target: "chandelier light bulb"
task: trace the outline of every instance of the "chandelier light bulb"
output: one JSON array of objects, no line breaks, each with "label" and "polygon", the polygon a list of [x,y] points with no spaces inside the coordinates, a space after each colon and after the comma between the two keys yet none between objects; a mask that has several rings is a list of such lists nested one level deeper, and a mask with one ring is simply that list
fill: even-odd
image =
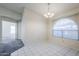
[{"label": "chandelier light bulb", "polygon": [[48,18],[48,15],[46,14],[44,14],[44,17]]},{"label": "chandelier light bulb", "polygon": [[49,13],[45,14],[44,13],[44,17],[48,18],[52,18],[54,15],[54,13],[47,12]]},{"label": "chandelier light bulb", "polygon": [[50,18],[54,16],[54,13],[51,13],[49,17],[50,17]]},{"label": "chandelier light bulb", "polygon": [[50,13],[50,12],[48,12],[47,14],[49,17]]}]

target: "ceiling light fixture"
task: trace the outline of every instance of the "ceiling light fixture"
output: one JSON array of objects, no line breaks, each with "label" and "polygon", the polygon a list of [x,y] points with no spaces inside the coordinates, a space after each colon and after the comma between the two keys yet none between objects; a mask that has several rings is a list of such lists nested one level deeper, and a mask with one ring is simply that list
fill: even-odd
[{"label": "ceiling light fixture", "polygon": [[55,14],[50,12],[50,8],[49,7],[50,7],[50,3],[48,3],[48,12],[45,14],[44,13],[44,17],[48,18],[52,18],[54,15]]}]

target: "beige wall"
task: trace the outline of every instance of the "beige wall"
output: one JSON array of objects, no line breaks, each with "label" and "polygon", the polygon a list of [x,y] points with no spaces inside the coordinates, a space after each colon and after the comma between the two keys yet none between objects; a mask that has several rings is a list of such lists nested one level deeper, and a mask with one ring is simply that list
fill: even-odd
[{"label": "beige wall", "polygon": [[47,23],[46,19],[45,19],[40,15],[37,13],[26,8],[24,10],[22,22],[22,29],[21,27],[22,33],[21,31],[22,35],[21,35],[24,42],[25,43],[28,41],[33,43],[34,42],[40,42],[41,40],[41,42],[47,39],[47,24],[45,23]]}]

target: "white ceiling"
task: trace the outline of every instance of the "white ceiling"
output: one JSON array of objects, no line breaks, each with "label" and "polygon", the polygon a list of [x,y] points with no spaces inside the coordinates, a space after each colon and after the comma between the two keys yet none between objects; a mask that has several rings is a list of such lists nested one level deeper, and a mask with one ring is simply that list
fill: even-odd
[{"label": "white ceiling", "polygon": [[[34,11],[42,15],[46,13],[47,11],[47,7],[48,9],[47,4],[48,3],[1,3],[0,6],[2,6],[6,8],[10,9],[19,13],[22,13],[24,8],[25,7]],[[50,11],[56,13],[54,14],[59,14],[65,12],[70,11],[74,9],[79,8],[79,4],[77,3],[51,3],[50,6]]]}]

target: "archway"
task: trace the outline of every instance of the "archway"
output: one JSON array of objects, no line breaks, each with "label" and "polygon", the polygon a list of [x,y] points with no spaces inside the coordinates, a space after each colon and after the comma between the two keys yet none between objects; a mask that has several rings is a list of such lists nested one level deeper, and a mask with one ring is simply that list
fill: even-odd
[{"label": "archway", "polygon": [[53,27],[53,35],[56,37],[62,37],[66,39],[69,39],[78,40],[78,27],[75,21],[74,21],[70,19],[61,19],[57,21],[56,21]]}]

